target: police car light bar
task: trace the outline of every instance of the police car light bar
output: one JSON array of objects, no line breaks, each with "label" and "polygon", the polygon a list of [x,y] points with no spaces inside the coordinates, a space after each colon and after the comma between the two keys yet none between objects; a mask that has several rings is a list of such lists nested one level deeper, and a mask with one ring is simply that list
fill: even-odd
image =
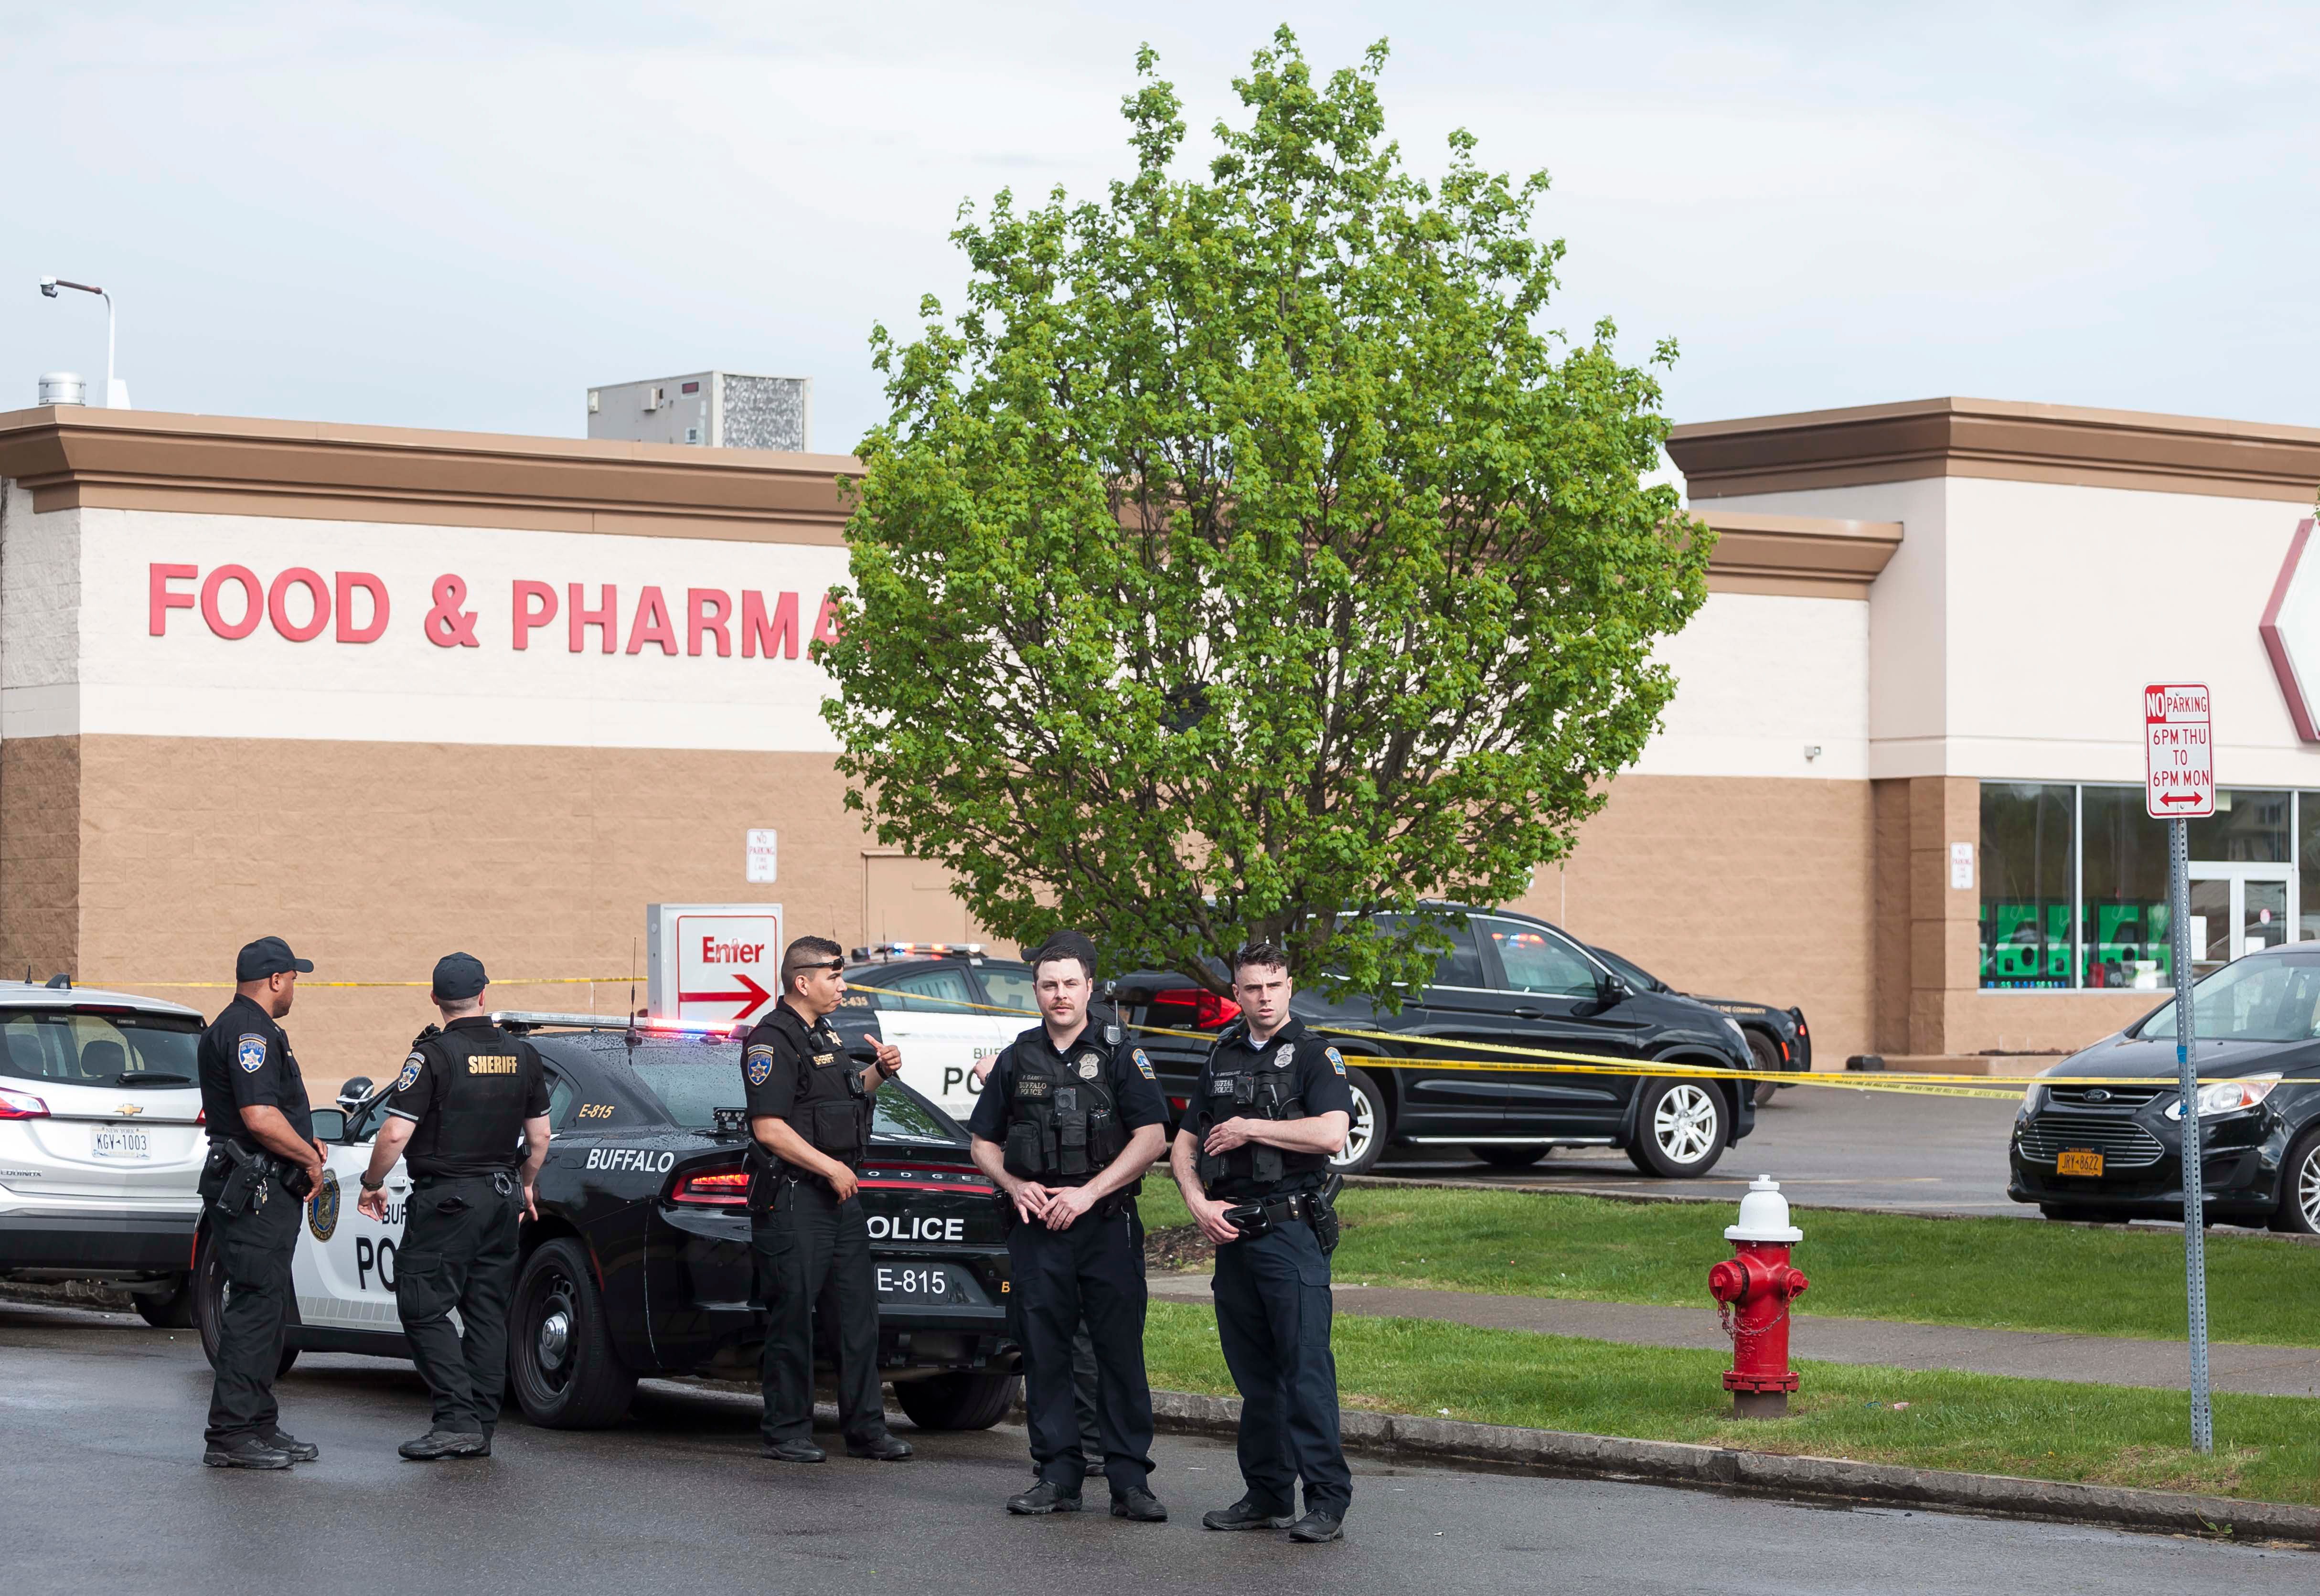
[{"label": "police car light bar", "polygon": [[748,1027],[732,1023],[693,1022],[659,1018],[513,1011],[498,1011],[490,1015],[494,1025],[512,1025],[526,1029],[553,1028],[599,1031],[618,1030],[656,1035],[682,1035],[726,1039],[743,1035]]},{"label": "police car light bar", "polygon": [[933,943],[885,943],[853,949],[853,960],[857,963],[902,957],[978,957],[984,951],[984,945],[978,943],[955,944]]}]

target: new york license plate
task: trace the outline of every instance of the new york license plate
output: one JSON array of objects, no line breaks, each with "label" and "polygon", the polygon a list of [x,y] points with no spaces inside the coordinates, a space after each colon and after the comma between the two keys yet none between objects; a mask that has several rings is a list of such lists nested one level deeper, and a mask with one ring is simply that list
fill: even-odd
[{"label": "new york license plate", "polygon": [[2085,1149],[2068,1149],[2061,1152],[2058,1158],[2057,1174],[2071,1176],[2101,1177],[2104,1166],[2104,1156],[2101,1153]]},{"label": "new york license plate", "polygon": [[92,1134],[92,1153],[95,1157],[121,1160],[149,1160],[151,1155],[150,1132],[140,1128],[107,1126],[95,1129]]}]

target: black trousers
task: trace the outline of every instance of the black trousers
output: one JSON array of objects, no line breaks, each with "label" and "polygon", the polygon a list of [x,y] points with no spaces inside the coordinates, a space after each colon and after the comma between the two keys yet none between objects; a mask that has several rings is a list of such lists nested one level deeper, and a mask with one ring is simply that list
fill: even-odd
[{"label": "black trousers", "polygon": [[1304,1480],[1305,1507],[1343,1518],[1351,1499],[1351,1480],[1341,1446],[1336,1374],[1330,1338],[1333,1308],[1328,1263],[1310,1226],[1300,1220],[1276,1226],[1263,1235],[1226,1244],[1217,1250],[1213,1288],[1221,1348],[1243,1401],[1238,1434],[1238,1461],[1251,1500],[1278,1513],[1294,1510],[1296,1480]]},{"label": "black trousers", "polygon": [[878,1366],[878,1307],[865,1216],[858,1196],[839,1204],[825,1181],[807,1178],[780,1183],[773,1211],[754,1215],[752,1229],[758,1287],[768,1314],[760,1368],[765,1404],[762,1431],[767,1443],[811,1439],[814,1386],[815,1316],[835,1323],[841,1429],[848,1443],[862,1444],[886,1433]]},{"label": "black trousers", "polygon": [[217,1444],[245,1435],[263,1435],[278,1428],[278,1408],[272,1390],[283,1350],[285,1330],[295,1304],[292,1262],[304,1205],[275,1182],[262,1187],[266,1200],[237,1214],[221,1214],[213,1202],[219,1181],[204,1174],[202,1194],[213,1201],[208,1215],[211,1247],[219,1249],[228,1288],[222,1315],[205,1439]]},{"label": "black trousers", "polygon": [[1037,1223],[1016,1223],[1009,1238],[1012,1289],[1024,1356],[1025,1400],[1032,1455],[1041,1478],[1076,1492],[1087,1471],[1075,1403],[1074,1344],[1083,1320],[1096,1363],[1096,1418],[1105,1475],[1114,1494],[1147,1488],[1154,1425],[1143,1346],[1146,1303],[1141,1222],[1130,1203],[1108,1219],[1091,1214],[1061,1233]]},{"label": "black trousers", "polygon": [[[515,1281],[521,1214],[521,1183],[512,1173],[495,1175],[414,1178],[405,1230],[397,1258],[396,1294],[399,1314],[419,1371],[433,1395],[432,1428],[463,1434],[492,1434],[501,1410],[507,1371],[507,1326]],[[454,1329],[449,1315],[457,1309],[462,1329]]]}]

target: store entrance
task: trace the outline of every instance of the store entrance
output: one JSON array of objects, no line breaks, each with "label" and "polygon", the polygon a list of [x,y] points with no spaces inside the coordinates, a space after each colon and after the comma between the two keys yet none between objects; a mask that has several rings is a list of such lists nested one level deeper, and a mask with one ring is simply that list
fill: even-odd
[{"label": "store entrance", "polygon": [[2294,920],[2294,876],[2288,868],[2276,865],[2193,863],[2189,867],[2189,912],[2195,976],[2203,976],[2231,959],[2288,941]]}]

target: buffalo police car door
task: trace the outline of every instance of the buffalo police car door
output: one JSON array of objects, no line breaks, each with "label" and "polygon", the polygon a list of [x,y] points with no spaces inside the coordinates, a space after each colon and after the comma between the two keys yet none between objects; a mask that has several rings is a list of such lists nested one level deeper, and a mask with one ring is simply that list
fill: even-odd
[{"label": "buffalo police car door", "polygon": [[374,1106],[354,1128],[358,1138],[328,1145],[324,1181],[306,1202],[305,1222],[294,1258],[294,1274],[302,1323],[312,1326],[400,1334],[401,1327],[394,1295],[396,1256],[403,1235],[409,1196],[409,1174],[399,1159],[386,1177],[387,1216],[384,1224],[359,1213],[356,1204],[372,1156],[380,1114]]}]

